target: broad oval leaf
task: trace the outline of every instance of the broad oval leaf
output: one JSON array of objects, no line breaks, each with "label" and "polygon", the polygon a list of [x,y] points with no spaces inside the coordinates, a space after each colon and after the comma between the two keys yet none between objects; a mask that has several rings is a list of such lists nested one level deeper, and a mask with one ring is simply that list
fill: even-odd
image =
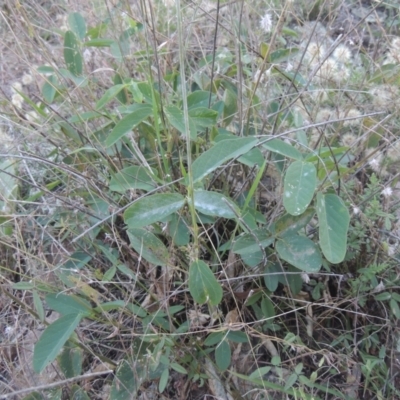
[{"label": "broad oval leaf", "polygon": [[70,27],[71,31],[72,31],[82,40],[85,38],[86,34],[86,25],[85,20],[81,14],[77,12],[73,12],[75,13],[70,13],[68,16],[68,23]]},{"label": "broad oval leaf", "polygon": [[307,237],[294,235],[292,236],[285,236],[285,238],[277,241],[276,245],[276,249],[280,257],[281,258],[300,270],[311,273],[320,271],[322,263],[322,258],[319,250],[316,244]]},{"label": "broad oval leaf", "polygon": [[82,314],[67,314],[57,320],[49,326],[45,330],[36,344],[34,348],[33,361],[33,367],[35,372],[39,373],[50,363],[55,360],[59,352],[78,325],[82,318]]},{"label": "broad oval leaf", "polygon": [[82,74],[83,65],[83,61],[79,42],[75,34],[71,31],[66,31],[64,38],[64,57],[67,68],[69,72],[75,76],[78,76]]},{"label": "broad oval leaf", "polygon": [[196,210],[206,215],[234,219],[232,218],[237,218],[234,209],[238,215],[240,212],[237,206],[229,199],[223,195],[219,193],[210,191],[200,190],[194,191],[194,205]]},{"label": "broad oval leaf", "polygon": [[231,362],[231,351],[230,346],[227,340],[223,340],[216,348],[215,351],[215,355],[216,363],[220,371],[224,371],[227,370]]},{"label": "broad oval leaf", "polygon": [[107,138],[105,142],[105,146],[108,147],[112,146],[114,144],[126,134],[152,114],[153,112],[152,106],[148,104],[136,104],[135,110],[118,122],[111,132]]},{"label": "broad oval leaf", "polygon": [[200,304],[208,302],[212,305],[216,306],[221,302],[223,293],[221,286],[207,264],[203,261],[197,260],[190,265],[189,270],[189,290],[195,301]]},{"label": "broad oval leaf", "polygon": [[148,196],[138,200],[124,211],[124,222],[131,228],[138,228],[143,227],[164,219],[171,214],[181,209],[185,202],[184,197],[178,193],[161,193]]},{"label": "broad oval leaf", "polygon": [[169,260],[169,252],[161,240],[157,238],[154,234],[144,229],[129,229],[127,232],[130,240],[130,244],[135,250],[139,255],[149,262],[155,265],[166,266]]},{"label": "broad oval leaf", "polygon": [[309,205],[313,197],[317,182],[316,174],[316,170],[313,164],[307,162],[297,161],[291,164],[287,170],[285,175],[284,184],[283,205],[288,213],[295,216],[302,214]]},{"label": "broad oval leaf", "polygon": [[253,148],[257,144],[258,140],[254,138],[244,137],[246,138],[238,138],[220,141],[211,148],[203,153],[193,162],[192,167],[193,178],[194,182],[199,181],[207,175],[229,160],[240,156],[246,153]]},{"label": "broad oval leaf", "polygon": [[347,235],[350,219],[349,212],[342,199],[335,194],[325,194],[317,193],[317,213],[319,221],[319,240],[322,251],[327,260],[334,264],[339,263],[344,260],[347,248]]}]

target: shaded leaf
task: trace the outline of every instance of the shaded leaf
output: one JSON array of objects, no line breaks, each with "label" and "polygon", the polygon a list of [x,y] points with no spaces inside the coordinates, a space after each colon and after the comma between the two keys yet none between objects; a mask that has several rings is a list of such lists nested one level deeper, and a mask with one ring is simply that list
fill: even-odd
[{"label": "shaded leaf", "polygon": [[237,238],[232,248],[233,252],[236,254],[244,255],[259,251],[260,251],[260,243],[263,248],[269,247],[268,246],[273,243],[274,239],[268,231],[264,227],[259,229],[255,230],[250,233],[243,234]]},{"label": "shaded leaf", "polygon": [[189,270],[189,290],[195,301],[200,304],[204,304],[208,301],[212,305],[218,305],[222,299],[223,291],[222,293],[222,288],[207,264],[203,261],[197,260],[190,265]]},{"label": "shaded leaf", "polygon": [[82,353],[83,353],[82,349],[73,344],[71,341],[67,341],[66,345],[61,353],[57,358],[60,368],[66,378],[72,378],[78,376],[82,373],[82,366],[83,358]]},{"label": "shaded leaf", "polygon": [[216,363],[220,371],[224,371],[227,370],[231,362],[231,351],[230,346],[227,340],[223,340],[216,348],[215,351],[215,355]]}]

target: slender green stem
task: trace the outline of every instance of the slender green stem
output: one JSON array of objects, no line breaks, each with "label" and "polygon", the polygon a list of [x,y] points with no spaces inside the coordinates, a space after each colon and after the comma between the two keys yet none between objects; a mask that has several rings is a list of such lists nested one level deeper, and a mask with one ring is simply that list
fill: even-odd
[{"label": "slender green stem", "polygon": [[187,100],[185,66],[185,54],[186,54],[183,41],[182,18],[180,0],[176,0],[177,16],[178,39],[179,49],[179,59],[181,83],[181,88],[183,108],[184,121],[186,136],[187,167],[187,186],[188,204],[192,220],[192,230],[194,243],[193,256],[194,259],[198,259],[199,252],[198,229],[196,218],[196,213],[194,203],[194,186],[192,170],[191,144],[189,120]]}]

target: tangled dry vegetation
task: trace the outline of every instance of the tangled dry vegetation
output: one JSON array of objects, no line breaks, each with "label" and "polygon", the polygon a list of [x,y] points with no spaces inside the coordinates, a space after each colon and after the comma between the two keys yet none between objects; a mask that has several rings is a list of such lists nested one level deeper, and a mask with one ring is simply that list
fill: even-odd
[{"label": "tangled dry vegetation", "polygon": [[400,17],[396,1],[187,1],[176,2],[167,0],[23,1],[6,0],[1,3],[0,142],[0,398],[171,399],[379,399],[400,398],[400,276],[398,247],[400,234],[399,194],[400,128]]}]

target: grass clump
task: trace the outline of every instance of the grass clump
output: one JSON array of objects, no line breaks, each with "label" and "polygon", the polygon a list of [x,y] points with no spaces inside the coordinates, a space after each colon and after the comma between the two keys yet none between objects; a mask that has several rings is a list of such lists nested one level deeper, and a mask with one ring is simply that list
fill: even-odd
[{"label": "grass clump", "polygon": [[7,40],[4,49],[24,62],[5,90],[1,102],[2,129],[0,221],[4,356],[1,366],[6,384],[2,397],[30,395],[40,399],[46,396],[123,399],[136,398],[198,398],[209,395],[221,398],[389,398],[399,396],[395,356],[400,344],[396,326],[400,313],[398,288],[398,123],[398,79],[396,11],[389,3],[361,7],[356,16],[345,3],[314,2],[312,8],[300,2],[240,3],[173,3],[155,1],[98,3],[95,8],[74,5],[68,13],[62,6],[26,4],[2,9],[6,36],[23,31],[15,49]]}]

